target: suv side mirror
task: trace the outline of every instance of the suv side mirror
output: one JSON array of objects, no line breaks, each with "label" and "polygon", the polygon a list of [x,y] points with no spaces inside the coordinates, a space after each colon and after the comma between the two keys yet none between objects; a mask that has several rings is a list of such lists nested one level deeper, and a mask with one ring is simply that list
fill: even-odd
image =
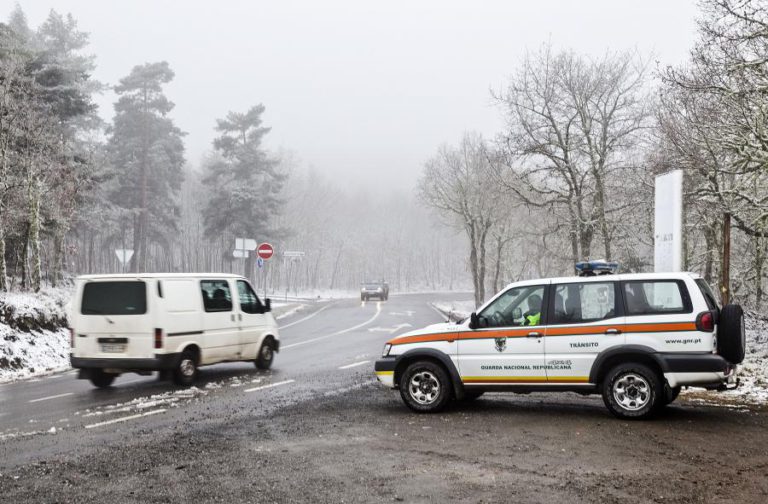
[{"label": "suv side mirror", "polygon": [[271,304],[271,300],[270,298],[266,298],[265,301],[265,312],[271,312],[272,309]]},{"label": "suv side mirror", "polygon": [[470,316],[469,328],[474,330],[478,328],[479,326],[479,318],[476,312],[472,312]]}]

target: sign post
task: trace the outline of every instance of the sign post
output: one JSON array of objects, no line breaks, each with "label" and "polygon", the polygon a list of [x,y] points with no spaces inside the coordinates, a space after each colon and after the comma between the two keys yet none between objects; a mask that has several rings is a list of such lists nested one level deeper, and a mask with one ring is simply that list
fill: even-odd
[{"label": "sign post", "polygon": [[683,174],[682,170],[677,170],[657,176],[655,180],[655,208],[654,231],[654,272],[677,272],[682,270],[682,242],[683,238],[682,229],[682,190]]},{"label": "sign post", "polygon": [[267,280],[265,263],[274,255],[274,250],[273,246],[269,243],[264,242],[256,247],[256,253],[257,251],[259,269],[262,269],[262,266],[264,266],[263,270],[264,274],[264,297],[265,303],[267,296]]}]

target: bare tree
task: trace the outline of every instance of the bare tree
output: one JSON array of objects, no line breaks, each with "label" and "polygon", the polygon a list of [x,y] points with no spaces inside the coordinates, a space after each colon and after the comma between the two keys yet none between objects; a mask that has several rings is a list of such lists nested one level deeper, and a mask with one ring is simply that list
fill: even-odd
[{"label": "bare tree", "polygon": [[427,162],[419,182],[419,194],[427,205],[439,211],[451,223],[464,231],[469,241],[469,263],[473,281],[475,303],[479,306],[485,300],[485,291],[487,244],[491,230],[499,218],[499,209],[505,204],[504,198],[499,192],[494,176],[487,145],[479,134],[465,134],[459,145],[455,147],[442,146],[434,157]]},{"label": "bare tree", "polygon": [[598,60],[587,59],[570,52],[554,53],[548,44],[538,52],[526,55],[519,71],[511,80],[506,89],[493,95],[504,111],[507,121],[507,130],[500,140],[505,167],[515,167],[504,172],[510,176],[501,182],[529,206],[550,209],[558,223],[567,229],[572,261],[592,256],[594,235],[601,235],[603,252],[607,259],[612,259],[613,220],[616,214],[628,208],[630,202],[609,198],[612,186],[621,185],[620,173],[634,168],[631,154],[638,146],[649,123],[649,107],[646,64],[633,53],[609,54]]}]

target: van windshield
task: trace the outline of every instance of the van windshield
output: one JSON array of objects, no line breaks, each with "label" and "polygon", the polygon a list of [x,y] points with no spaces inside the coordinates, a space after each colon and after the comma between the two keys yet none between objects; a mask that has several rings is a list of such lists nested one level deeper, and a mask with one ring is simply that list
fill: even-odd
[{"label": "van windshield", "polygon": [[82,298],[81,313],[85,315],[138,315],[146,313],[146,284],[142,281],[116,281],[112,282],[90,282],[84,285]]}]

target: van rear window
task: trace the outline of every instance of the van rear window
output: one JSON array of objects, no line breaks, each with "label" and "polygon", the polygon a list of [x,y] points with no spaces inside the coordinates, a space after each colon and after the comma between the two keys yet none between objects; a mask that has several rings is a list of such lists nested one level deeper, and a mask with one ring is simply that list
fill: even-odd
[{"label": "van rear window", "polygon": [[117,281],[113,282],[89,282],[84,285],[82,298],[81,313],[85,315],[138,315],[146,313],[146,284],[142,281]]}]

